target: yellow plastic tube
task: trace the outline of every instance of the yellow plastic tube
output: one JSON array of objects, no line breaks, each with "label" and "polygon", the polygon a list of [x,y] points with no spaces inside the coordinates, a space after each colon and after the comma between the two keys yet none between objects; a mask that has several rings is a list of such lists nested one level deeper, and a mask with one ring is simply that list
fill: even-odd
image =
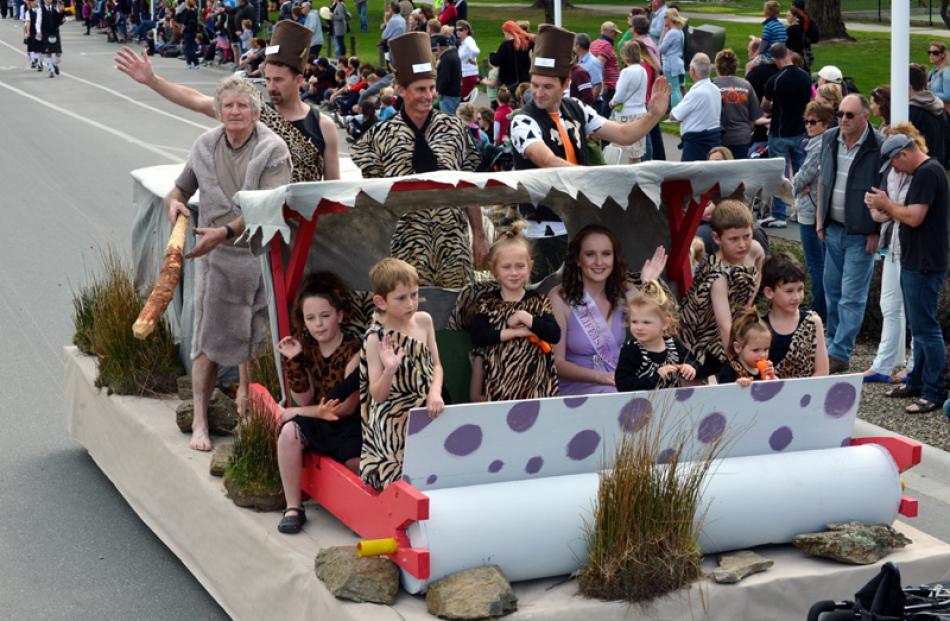
[{"label": "yellow plastic tube", "polygon": [[398,541],[394,538],[384,538],[386,539],[366,540],[358,542],[356,548],[357,557],[366,557],[377,556],[395,553],[398,548]]}]

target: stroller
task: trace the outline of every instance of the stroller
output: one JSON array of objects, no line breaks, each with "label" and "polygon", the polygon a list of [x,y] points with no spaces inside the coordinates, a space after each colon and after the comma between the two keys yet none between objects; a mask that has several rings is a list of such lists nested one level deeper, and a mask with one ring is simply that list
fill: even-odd
[{"label": "stroller", "polygon": [[813,605],[808,613],[807,621],[950,621],[950,584],[929,584],[916,587],[901,587],[900,573],[896,566],[888,562],[882,568],[879,574],[858,591],[855,595],[855,601],[820,601]]}]

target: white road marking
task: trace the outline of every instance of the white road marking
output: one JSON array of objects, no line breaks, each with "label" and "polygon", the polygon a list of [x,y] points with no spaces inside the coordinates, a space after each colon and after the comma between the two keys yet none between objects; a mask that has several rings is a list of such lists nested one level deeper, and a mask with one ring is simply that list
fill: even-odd
[{"label": "white road marking", "polygon": [[132,144],[139,146],[148,151],[161,156],[175,163],[183,162],[184,158],[165,150],[118,130],[51,103],[39,97],[33,95],[4,82],[0,80],[0,87],[47,107],[61,114],[90,125],[98,129],[120,138]]},{"label": "white road marking", "polygon": [[[65,77],[104,91],[116,97],[160,115],[174,119],[202,130],[208,130],[213,128],[213,125],[205,125],[198,123],[177,115],[146,104],[115,90],[63,71],[60,76]],[[0,41],[0,44],[25,57],[26,55],[23,51],[4,41]]]}]

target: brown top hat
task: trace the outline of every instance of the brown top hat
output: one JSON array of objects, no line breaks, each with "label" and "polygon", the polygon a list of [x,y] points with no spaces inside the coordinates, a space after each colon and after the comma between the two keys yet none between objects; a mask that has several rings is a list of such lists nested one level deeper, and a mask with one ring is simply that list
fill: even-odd
[{"label": "brown top hat", "polygon": [[431,48],[431,42],[429,36],[423,32],[410,32],[394,38],[389,41],[390,61],[395,69],[397,83],[403,86],[408,86],[411,82],[421,79],[436,79],[435,60]]},{"label": "brown top hat", "polygon": [[275,26],[270,43],[265,49],[265,61],[270,62],[277,62],[288,66],[303,73],[307,63],[313,32],[309,29],[298,23],[291,20],[281,20]]},{"label": "brown top hat", "polygon": [[570,77],[572,55],[575,37],[574,33],[559,27],[548,24],[543,24],[539,26],[535,40],[531,73],[535,75],[562,78]]}]

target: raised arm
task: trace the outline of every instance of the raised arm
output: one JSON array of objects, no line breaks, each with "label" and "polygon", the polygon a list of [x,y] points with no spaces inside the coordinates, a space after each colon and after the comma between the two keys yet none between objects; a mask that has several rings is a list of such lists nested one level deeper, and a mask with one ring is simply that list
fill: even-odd
[{"label": "raised arm", "polygon": [[660,77],[654,83],[651,100],[646,115],[631,122],[621,124],[614,121],[606,120],[603,125],[593,136],[607,140],[623,146],[629,145],[646,136],[668,111],[669,103],[670,87],[664,78]]},{"label": "raised arm", "polygon": [[214,98],[189,87],[171,82],[155,74],[150,60],[144,51],[140,55],[128,47],[122,47],[117,53],[115,58],[116,68],[138,82],[148,87],[169,101],[187,109],[203,114],[212,118],[216,118],[214,107]]}]

